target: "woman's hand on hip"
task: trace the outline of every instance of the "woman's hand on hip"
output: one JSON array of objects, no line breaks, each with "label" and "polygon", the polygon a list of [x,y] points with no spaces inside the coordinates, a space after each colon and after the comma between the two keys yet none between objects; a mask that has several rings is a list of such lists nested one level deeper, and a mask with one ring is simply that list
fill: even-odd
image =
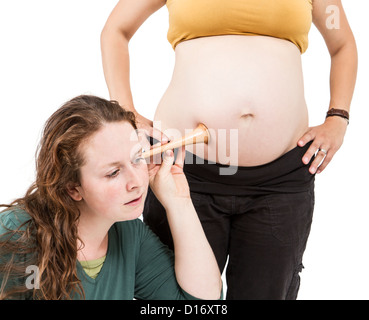
[{"label": "woman's hand on hip", "polygon": [[303,164],[308,164],[315,153],[317,154],[310,166],[309,171],[311,174],[320,173],[325,169],[341,146],[342,145],[347,128],[347,121],[340,117],[334,116],[326,118],[325,122],[321,125],[309,128],[305,134],[298,140],[298,146],[302,147],[311,141],[313,141],[309,148],[302,158]]},{"label": "woman's hand on hip", "polygon": [[163,133],[159,130],[153,127],[153,122],[150,120],[137,113],[135,113],[136,117],[136,123],[137,127],[140,132],[144,132],[146,136],[149,136],[157,140],[162,142],[162,144],[169,142],[169,138]]}]

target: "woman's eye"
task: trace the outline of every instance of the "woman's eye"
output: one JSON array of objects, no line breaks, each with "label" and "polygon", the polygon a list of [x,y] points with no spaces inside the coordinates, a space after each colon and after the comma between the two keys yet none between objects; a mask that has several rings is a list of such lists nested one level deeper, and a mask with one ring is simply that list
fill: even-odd
[{"label": "woman's eye", "polygon": [[143,157],[139,157],[135,159],[134,162],[136,164],[138,164],[145,160]]},{"label": "woman's eye", "polygon": [[107,176],[108,178],[112,178],[116,177],[119,173],[120,170],[118,169],[116,170]]}]

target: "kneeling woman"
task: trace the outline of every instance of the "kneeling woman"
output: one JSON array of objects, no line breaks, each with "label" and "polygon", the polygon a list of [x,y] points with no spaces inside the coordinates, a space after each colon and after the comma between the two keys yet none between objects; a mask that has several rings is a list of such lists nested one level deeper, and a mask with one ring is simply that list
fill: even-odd
[{"label": "kneeling woman", "polygon": [[[134,114],[126,111],[116,103],[92,96],[80,96],[66,103],[50,117],[45,127],[37,159],[37,175],[35,183],[28,190],[24,198],[15,200],[0,216],[0,298],[37,299],[187,299],[195,298],[210,299],[220,299],[221,279],[216,260],[205,236],[191,200],[187,181],[183,173],[183,157],[178,157],[174,166],[172,150],[166,154],[161,165],[148,165],[140,156],[142,148],[137,138]],[[148,183],[166,209],[175,245],[175,255],[164,245],[138,217],[142,214]],[[27,280],[29,267],[36,267],[38,277],[35,281]]]}]

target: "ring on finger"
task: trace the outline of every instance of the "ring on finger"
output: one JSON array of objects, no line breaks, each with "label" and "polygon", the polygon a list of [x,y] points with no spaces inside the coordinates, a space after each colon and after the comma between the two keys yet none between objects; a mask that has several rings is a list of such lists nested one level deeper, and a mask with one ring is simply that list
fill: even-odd
[{"label": "ring on finger", "polygon": [[319,148],[318,151],[319,153],[320,151],[323,152],[326,156],[327,154],[327,150],[323,149],[324,148]]}]

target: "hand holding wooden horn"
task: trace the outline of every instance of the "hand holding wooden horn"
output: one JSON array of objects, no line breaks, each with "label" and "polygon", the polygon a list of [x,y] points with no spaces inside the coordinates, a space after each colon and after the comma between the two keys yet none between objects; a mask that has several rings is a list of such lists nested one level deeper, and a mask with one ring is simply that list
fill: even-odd
[{"label": "hand holding wooden horn", "polygon": [[208,129],[204,124],[200,123],[192,132],[178,139],[163,145],[159,146],[147,151],[143,152],[142,155],[143,158],[147,158],[170,149],[173,149],[188,145],[199,143],[203,143],[207,144],[210,140],[210,135]]}]

